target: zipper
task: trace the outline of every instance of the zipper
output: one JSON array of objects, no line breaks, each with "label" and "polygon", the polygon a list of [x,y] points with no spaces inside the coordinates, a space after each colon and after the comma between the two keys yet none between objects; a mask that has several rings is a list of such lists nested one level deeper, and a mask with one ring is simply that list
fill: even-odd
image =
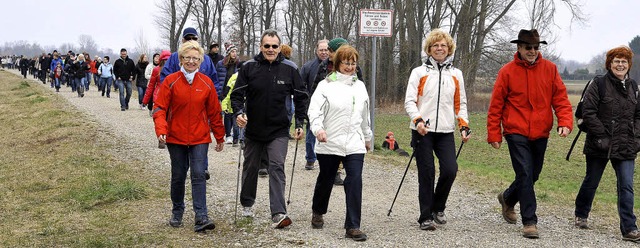
[{"label": "zipper", "polygon": [[439,74],[438,83],[438,95],[436,107],[436,116],[434,132],[437,132],[438,127],[439,111],[440,99],[441,95],[442,77],[442,68],[439,64],[438,67]]}]

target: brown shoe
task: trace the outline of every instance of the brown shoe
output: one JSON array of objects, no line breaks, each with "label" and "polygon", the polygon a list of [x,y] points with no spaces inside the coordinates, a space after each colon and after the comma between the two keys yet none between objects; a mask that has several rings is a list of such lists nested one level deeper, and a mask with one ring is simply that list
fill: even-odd
[{"label": "brown shoe", "polygon": [[323,227],[324,222],[323,220],[323,216],[324,215],[320,214],[313,213],[311,223],[313,229],[322,229]]},{"label": "brown shoe", "polygon": [[627,241],[638,242],[640,241],[640,231],[636,230],[634,230],[628,233],[623,236],[623,240]]},{"label": "brown shoe", "polygon": [[515,224],[517,221],[517,216],[516,214],[513,206],[508,206],[505,201],[504,199],[503,192],[499,193],[497,197],[500,204],[501,204],[502,210],[502,215],[505,221],[506,221],[511,224]]},{"label": "brown shoe", "polygon": [[587,218],[583,218],[575,216],[575,226],[581,229],[589,229]]},{"label": "brown shoe", "polygon": [[523,237],[531,239],[535,239],[539,238],[539,234],[537,228],[535,224],[527,224],[529,225],[524,225],[523,230]]},{"label": "brown shoe", "polygon": [[366,241],[367,237],[363,232],[358,229],[347,229],[345,235],[346,238],[350,238],[354,240],[355,241]]}]

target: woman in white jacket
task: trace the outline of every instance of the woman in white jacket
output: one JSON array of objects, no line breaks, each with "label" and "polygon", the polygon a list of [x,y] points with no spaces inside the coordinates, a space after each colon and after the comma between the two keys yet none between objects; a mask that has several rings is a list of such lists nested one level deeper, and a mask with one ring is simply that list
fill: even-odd
[{"label": "woman in white jacket", "polygon": [[346,230],[345,237],[358,241],[364,241],[368,238],[360,229],[360,225],[362,194],[362,172],[365,154],[370,148],[370,143],[372,134],[370,126],[369,109],[369,97],[364,83],[356,77],[356,67],[359,55],[356,49],[348,45],[342,45],[334,54],[334,72],[320,82],[312,97],[308,110],[308,115],[311,125],[311,130],[317,139],[315,148],[320,170],[315,187],[312,206],[313,214],[311,223],[313,228],[319,229],[323,227],[323,214],[327,213],[328,205],[335,177],[339,165],[342,161],[347,176],[344,181],[344,187],[346,199],[346,214],[344,226]]},{"label": "woman in white jacket", "polygon": [[[424,52],[428,55],[427,61],[422,65],[412,70],[408,83],[405,99],[405,110],[411,118],[412,142],[418,170],[420,215],[418,221],[422,230],[436,230],[435,222],[442,225],[447,223],[444,212],[448,196],[457,174],[458,166],[456,160],[454,134],[458,129],[462,136],[462,142],[466,142],[470,137],[467,111],[466,96],[462,71],[452,66],[452,61],[455,45],[451,36],[438,28],[430,32],[423,47]],[[440,174],[434,191],[435,170],[434,159],[434,153],[438,157]]]}]

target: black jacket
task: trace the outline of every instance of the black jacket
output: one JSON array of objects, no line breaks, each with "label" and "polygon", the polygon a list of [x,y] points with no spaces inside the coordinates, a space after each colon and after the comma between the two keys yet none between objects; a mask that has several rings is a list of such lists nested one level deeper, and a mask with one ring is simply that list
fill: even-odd
[{"label": "black jacket", "polygon": [[77,60],[73,62],[74,63],[70,66],[70,70],[69,74],[76,78],[80,79],[86,77],[86,70],[89,69],[89,65],[85,62],[80,62]]},{"label": "black jacket", "polygon": [[139,62],[136,66],[135,74],[134,78],[136,82],[136,86],[138,87],[142,87],[146,88],[147,86],[148,81],[145,76],[145,74],[146,68],[149,63],[150,62]]},{"label": "black jacket", "polygon": [[[262,142],[267,142],[280,137],[288,137],[290,122],[287,116],[285,100],[293,95],[295,107],[295,127],[300,129],[307,118],[306,114],[308,101],[308,95],[304,84],[301,79],[296,65],[279,54],[275,61],[271,63],[260,53],[251,60],[245,62],[239,71],[236,83],[231,93],[231,102],[234,113],[239,114],[246,113],[248,120],[245,134],[247,138]],[[246,110],[244,107],[246,101]]]},{"label": "black jacket", "polygon": [[131,77],[133,77],[136,71],[135,62],[128,57],[126,57],[126,61],[119,57],[115,62],[113,67],[113,71],[115,75],[116,79],[120,78],[120,80],[124,80],[127,81],[131,80]]},{"label": "black jacket", "polygon": [[[583,121],[588,130],[583,153],[588,156],[603,158],[626,160],[635,159],[637,153],[640,149],[640,106],[638,103],[636,88],[631,85],[637,83],[632,79],[628,79],[624,81],[624,87],[621,80],[617,79],[610,71],[605,75],[594,78],[594,82],[590,84],[585,94],[583,105]],[[599,80],[607,80],[603,85],[607,88],[598,90]],[[601,100],[599,90],[604,90],[604,96]]]}]

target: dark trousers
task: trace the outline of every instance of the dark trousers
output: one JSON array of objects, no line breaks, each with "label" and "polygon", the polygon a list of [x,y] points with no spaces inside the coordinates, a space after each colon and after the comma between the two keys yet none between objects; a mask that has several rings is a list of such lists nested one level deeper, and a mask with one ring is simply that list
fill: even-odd
[{"label": "dark trousers", "polygon": [[[637,229],[636,222],[636,217],[633,212],[634,206],[634,196],[633,183],[635,160],[623,160],[611,159],[612,166],[616,174],[617,180],[618,211],[620,220],[620,230],[623,235]],[[575,201],[575,216],[583,218],[588,218],[592,205],[593,200],[600,181],[609,159],[586,156],[586,174],[578,194]]]},{"label": "dark trousers", "polygon": [[353,154],[345,156],[322,154],[317,154],[320,171],[317,178],[313,198],[312,209],[314,213],[321,214],[326,214],[335,178],[340,163],[341,161],[346,172],[346,176],[344,182],[344,187],[346,202],[346,215],[344,225],[345,229],[360,229],[362,198],[362,174],[364,159],[364,154]]},{"label": "dark trousers", "polygon": [[207,216],[206,193],[206,181],[205,177],[206,161],[209,159],[207,155],[209,144],[205,143],[191,146],[172,144],[167,144],[167,148],[170,155],[171,163],[171,189],[170,193],[173,206],[172,211],[173,215],[182,216],[185,208],[184,198],[185,194],[185,185],[187,173],[191,168],[190,178],[191,180],[193,209],[195,213],[196,220]]},{"label": "dark trousers", "polygon": [[257,189],[258,171],[261,164],[261,160],[264,156],[268,161],[269,185],[269,190],[270,208],[272,216],[276,214],[285,214],[287,213],[284,195],[286,186],[286,179],[284,169],[284,163],[288,148],[288,137],[280,137],[268,142],[264,142],[256,141],[246,138],[244,156],[245,160],[243,164],[242,179],[242,183],[240,195],[240,202],[243,207],[252,207],[255,202]]},{"label": "dark trousers", "polygon": [[[458,167],[455,156],[455,149],[454,133],[438,133],[430,132],[423,136],[416,131],[412,129],[412,140],[413,140],[418,171],[420,214],[418,221],[419,223],[433,219],[432,213],[441,212],[445,210],[447,200],[453,184],[457,175]],[[437,184],[434,191],[435,170],[434,155],[438,157],[439,163],[439,176]]]},{"label": "dark trousers", "polygon": [[515,206],[516,203],[520,202],[520,211],[523,225],[532,224],[537,224],[537,219],[536,212],[537,206],[534,188],[535,183],[538,179],[542,169],[548,140],[547,138],[543,138],[535,140],[529,140],[526,136],[515,134],[505,135],[508,146],[513,168],[515,173],[515,179],[503,194],[505,201],[508,206]]}]

